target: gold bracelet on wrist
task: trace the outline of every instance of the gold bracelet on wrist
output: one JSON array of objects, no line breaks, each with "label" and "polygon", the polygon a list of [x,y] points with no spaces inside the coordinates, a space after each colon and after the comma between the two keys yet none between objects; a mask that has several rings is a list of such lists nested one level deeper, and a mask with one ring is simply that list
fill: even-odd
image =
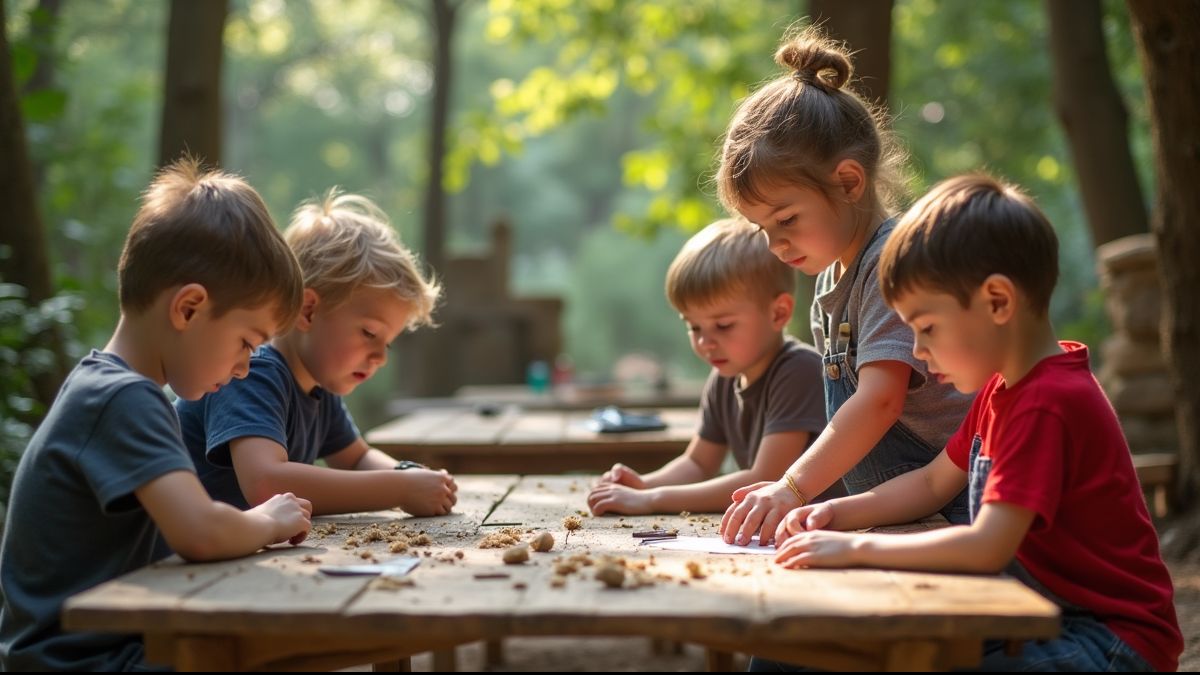
[{"label": "gold bracelet on wrist", "polygon": [[784,476],[788,486],[797,497],[799,499],[801,508],[802,507],[808,504],[808,500],[798,488],[793,477],[790,473],[785,472]]}]

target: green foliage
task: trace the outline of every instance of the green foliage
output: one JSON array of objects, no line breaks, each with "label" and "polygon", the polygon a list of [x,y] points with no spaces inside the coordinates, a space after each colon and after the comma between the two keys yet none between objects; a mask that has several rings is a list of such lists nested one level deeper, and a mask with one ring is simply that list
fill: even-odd
[{"label": "green foliage", "polygon": [[[737,3],[699,2],[617,3],[595,0],[565,6],[557,0],[490,1],[485,36],[492,43],[514,49],[551,45],[558,50],[550,65],[540,64],[518,77],[499,77],[490,87],[492,113],[467,120],[473,135],[501,134],[507,146],[528,144],[537,137],[568,133],[577,118],[613,119],[608,126],[629,125],[632,111],[638,118],[640,130],[621,151],[622,205],[610,219],[620,229],[650,237],[664,228],[694,231],[718,213],[707,179],[715,168],[715,150],[736,102],[758,83],[777,74],[771,55],[786,26],[799,17],[795,4],[761,0]],[[1084,301],[1096,287],[1093,252],[1063,134],[1051,104],[1051,80],[1045,11],[1041,2],[946,3],[933,0],[898,0],[894,9],[891,106],[895,130],[911,154],[911,192],[914,197],[942,178],[965,171],[985,169],[1021,184],[1034,195],[1056,225],[1062,243],[1061,280],[1052,309],[1056,322],[1099,340],[1106,332],[1103,316]],[[1140,75],[1123,5],[1106,0],[1104,24],[1115,75],[1130,107],[1131,137],[1149,195],[1148,124]],[[458,147],[453,170],[465,174],[472,147]],[[497,162],[493,147],[486,163]]]},{"label": "green foliage", "polygon": [[[619,228],[649,236],[663,227],[697,231],[717,215],[716,203],[700,189],[710,175],[717,142],[737,101],[747,94],[751,85],[774,71],[770,55],[783,28],[794,19],[792,4],[767,0],[733,3],[714,1],[667,0],[656,3],[615,3],[610,0],[593,0],[565,5],[557,0],[491,0],[484,34],[490,45],[505,46],[554,43],[558,50],[552,66],[538,65],[518,81],[504,76],[489,86],[491,114],[469,118],[448,163],[449,185],[464,186],[471,160],[495,164],[497,152],[551,132],[584,113],[606,116],[624,127],[637,120],[636,145],[624,149],[620,161],[624,192],[645,195],[636,211],[620,211],[614,218]],[[625,91],[644,100],[633,115],[611,104]],[[501,139],[480,145],[477,139]]]},{"label": "green foliage", "polygon": [[43,335],[53,329],[74,344],[74,316],[81,304],[81,299],[72,294],[60,294],[32,307],[28,302],[26,288],[0,280],[0,505],[6,504],[14,472],[20,457],[33,432],[33,425],[45,414],[44,406],[37,401],[33,385],[35,377],[55,370],[54,353],[45,346]]},{"label": "green foliage", "polygon": [[[685,373],[697,363],[661,290],[667,264],[685,235],[720,215],[709,184],[721,135],[738,100],[777,71],[771,56],[783,31],[802,14],[804,3],[780,0],[661,0],[633,3],[608,0],[493,0],[462,5],[456,36],[450,155],[445,183],[450,189],[447,250],[453,254],[483,247],[490,223],[503,214],[514,224],[514,285],[518,291],[560,294],[567,298],[566,344],[580,372],[604,374],[618,355],[631,351],[654,352]],[[247,177],[260,190],[281,226],[297,203],[336,184],[372,196],[389,213],[404,239],[417,248],[422,191],[426,175],[431,39],[425,4],[382,0],[234,0],[226,26],[224,166]],[[1093,254],[1062,133],[1052,111],[1044,9],[1040,0],[957,3],[932,0],[897,0],[893,16],[892,108],[896,130],[913,155],[914,193],[953,172],[986,167],[1028,187],[1057,225],[1062,241],[1062,281],[1052,309],[1065,334],[1103,336],[1103,314],[1085,300],[1094,294]],[[84,343],[101,344],[117,320],[115,269],[122,241],[156,161],[167,3],[109,0],[104,3],[64,3],[53,46],[55,87],[23,101],[33,158],[43,170],[39,187],[57,284],[84,299],[75,322]],[[1131,135],[1148,196],[1152,195],[1145,97],[1124,7],[1119,0],[1105,0],[1105,26],[1113,69],[1131,111]],[[27,81],[47,47],[26,39],[37,18],[34,0],[7,0],[17,80]],[[357,399],[384,401],[405,383],[384,373],[363,396],[349,399],[357,417],[369,419]]]}]

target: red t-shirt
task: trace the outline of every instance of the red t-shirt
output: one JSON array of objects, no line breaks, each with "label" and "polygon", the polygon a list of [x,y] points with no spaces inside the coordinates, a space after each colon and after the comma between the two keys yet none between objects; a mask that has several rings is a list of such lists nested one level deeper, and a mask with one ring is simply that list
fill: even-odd
[{"label": "red t-shirt", "polygon": [[1173,602],[1173,584],[1160,555],[1157,536],[1146,507],[1125,438],[1113,408],[1090,371],[1087,347],[1077,342],[1061,342],[1066,353],[1045,358],[1011,389],[997,373],[978,394],[964,423],[946,445],[948,456],[962,469],[967,471],[972,443],[977,436],[982,440],[980,455],[991,458],[991,471],[984,488],[981,502],[1005,502],[1030,509],[1037,514],[1015,557],[1037,581],[1062,599],[1089,610],[1158,671],[1176,671],[1183,643]]}]

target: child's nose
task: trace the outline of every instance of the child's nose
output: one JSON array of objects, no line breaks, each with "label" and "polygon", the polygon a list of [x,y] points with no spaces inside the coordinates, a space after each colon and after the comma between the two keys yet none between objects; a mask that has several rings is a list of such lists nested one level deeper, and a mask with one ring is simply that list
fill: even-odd
[{"label": "child's nose", "polygon": [[370,361],[380,367],[387,363],[387,352],[386,348],[381,347],[373,350],[369,357]]},{"label": "child's nose", "polygon": [[249,369],[249,356],[243,360],[239,361],[234,370],[233,376],[237,379],[243,379],[248,375]]},{"label": "child's nose", "polygon": [[919,338],[914,341],[912,352],[914,357],[921,360],[926,360],[926,356],[928,355],[928,351]]}]

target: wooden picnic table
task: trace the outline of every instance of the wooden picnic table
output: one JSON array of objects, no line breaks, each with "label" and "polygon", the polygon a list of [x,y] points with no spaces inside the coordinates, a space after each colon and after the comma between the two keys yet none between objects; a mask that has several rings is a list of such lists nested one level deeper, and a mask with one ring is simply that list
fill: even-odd
[{"label": "wooden picnic table", "polygon": [[699,406],[704,380],[672,380],[666,388],[650,387],[640,388],[625,384],[595,385],[568,384],[551,387],[542,392],[537,392],[526,385],[466,385],[455,391],[454,398],[470,404],[516,405],[529,410],[587,410],[608,405],[617,405],[625,407],[695,407]]},{"label": "wooden picnic table", "polygon": [[[1059,630],[1058,608],[1015,580],[998,577],[909,573],[875,570],[785,570],[771,565],[770,556],[685,553],[638,547],[630,533],[657,525],[687,534],[716,534],[718,516],[582,517],[583,527],[564,542],[563,518],[584,509],[586,478],[541,476],[463,476],[458,509],[448,517],[417,519],[392,511],[317,519],[317,527],[305,545],[277,547],[237,561],[187,565],[175,558],[144,568],[73,597],[65,606],[63,620],[66,629],[143,634],[149,660],[184,670],[329,669],[367,663],[403,667],[411,654],[511,636],[639,636],[696,643],[725,652],[736,651],[826,668],[919,670],[977,664],[984,639],[1019,640],[1055,637]],[[431,543],[411,547],[422,563],[400,583],[384,578],[323,576],[318,565],[361,562],[364,551],[383,560],[400,532],[425,532]],[[557,540],[552,553],[533,553],[530,563],[502,565],[501,550],[479,548],[479,542],[505,522],[521,523],[519,532],[549,530]],[[655,583],[635,588],[605,588],[585,565],[556,586],[556,565],[575,556],[623,558],[628,569],[643,568]],[[688,571],[696,563],[702,579]]]},{"label": "wooden picnic table", "polygon": [[455,473],[557,473],[571,471],[599,472],[609,469],[615,462],[623,462],[641,472],[654,470],[682,453],[698,428],[699,414],[696,407],[656,409],[669,428],[661,431],[608,434],[595,432],[585,427],[591,412],[579,411],[531,410],[510,406],[486,415],[474,409],[433,409],[419,410],[369,431],[365,437],[369,444],[398,458],[414,460],[435,468],[443,468]]}]

